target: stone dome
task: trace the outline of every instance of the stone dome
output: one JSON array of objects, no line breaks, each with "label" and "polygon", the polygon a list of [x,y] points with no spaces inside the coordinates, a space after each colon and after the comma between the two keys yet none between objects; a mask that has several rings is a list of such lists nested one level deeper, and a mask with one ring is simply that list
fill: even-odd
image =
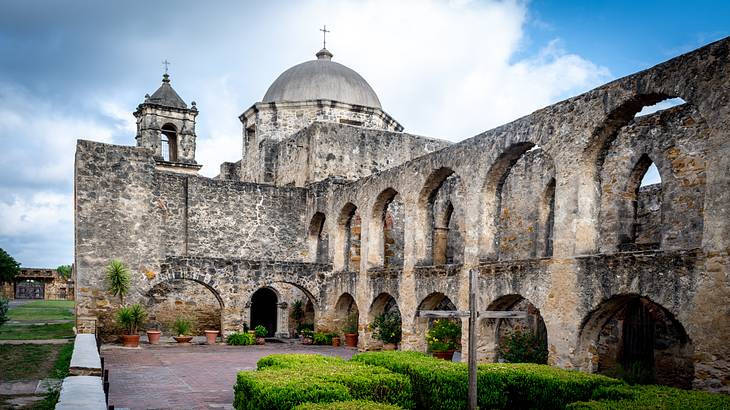
[{"label": "stone dome", "polygon": [[331,61],[332,55],[328,50],[322,49],[316,55],[318,59],[305,62],[292,67],[281,74],[267,90],[262,102],[303,101],[325,99],[350,104],[378,108],[382,108],[375,92],[362,76],[353,70],[341,64]]}]

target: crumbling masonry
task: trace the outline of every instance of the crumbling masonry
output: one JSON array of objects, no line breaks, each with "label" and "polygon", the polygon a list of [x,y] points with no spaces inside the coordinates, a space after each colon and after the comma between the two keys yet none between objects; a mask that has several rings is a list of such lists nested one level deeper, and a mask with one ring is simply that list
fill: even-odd
[{"label": "crumbling masonry", "polygon": [[[384,112],[373,90],[357,73],[331,60],[328,50],[282,74],[263,99],[242,114],[242,161],[222,164],[218,178],[199,177],[195,154],[196,104],[187,105],[171,87],[169,78],[137,108],[138,135],[136,147],[78,141],[75,168],[75,216],[78,324],[81,331],[114,333],[113,314],[120,301],[106,293],[104,270],[111,258],[123,261],[132,271],[133,287],[128,299],[148,305],[152,323],[163,327],[181,313],[195,318],[199,328],[217,327],[227,334],[248,325],[263,324],[279,337],[292,337],[296,327],[289,314],[295,301],[302,300],[316,328],[339,330],[349,314],[358,315],[360,349],[379,348],[367,325],[384,310],[398,310],[404,323],[401,349],[425,350],[424,336],[429,322],[416,316],[417,309],[468,309],[468,272],[478,272],[480,306],[491,310],[527,310],[528,320],[480,320],[478,332],[480,361],[499,360],[499,341],[514,328],[531,328],[548,347],[550,365],[606,373],[637,363],[651,367],[660,383],[730,393],[730,52],[730,39],[725,39],[603,86],[455,144],[403,133],[401,124]],[[648,115],[635,116],[643,108],[671,98],[681,98],[683,104]],[[658,168],[661,184],[640,187],[643,176],[652,163]]]}]

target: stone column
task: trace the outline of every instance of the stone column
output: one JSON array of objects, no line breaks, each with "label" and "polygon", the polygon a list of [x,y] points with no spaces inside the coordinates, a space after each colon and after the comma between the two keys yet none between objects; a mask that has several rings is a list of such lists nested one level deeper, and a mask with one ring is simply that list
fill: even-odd
[{"label": "stone column", "polygon": [[290,334],[288,330],[288,302],[281,302],[276,306],[278,307],[277,322],[277,331],[275,336],[279,338],[289,338]]},{"label": "stone column", "polygon": [[446,264],[446,258],[448,242],[449,227],[435,227],[433,234],[433,265],[441,265]]}]

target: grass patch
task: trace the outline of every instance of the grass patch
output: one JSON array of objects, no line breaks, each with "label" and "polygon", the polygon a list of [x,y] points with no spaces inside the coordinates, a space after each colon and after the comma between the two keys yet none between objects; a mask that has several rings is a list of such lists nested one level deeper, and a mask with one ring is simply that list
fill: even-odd
[{"label": "grass patch", "polygon": [[73,311],[74,305],[74,301],[50,301],[41,300],[31,302],[18,306],[10,308],[8,312],[8,316],[10,320],[27,321],[64,320],[73,320],[75,315]]},{"label": "grass patch", "polygon": [[36,325],[26,324],[5,324],[0,327],[0,340],[32,340],[53,339],[70,338],[74,337],[73,327],[75,323],[72,322],[68,323]]},{"label": "grass patch", "polygon": [[62,379],[68,376],[69,372],[70,363],[73,351],[74,345],[73,343],[69,343],[64,345],[60,345],[56,359],[54,363],[53,367],[48,375],[51,378]]},{"label": "grass patch", "polygon": [[[58,345],[43,345],[23,344],[21,345],[0,345],[0,368],[4,370],[0,374],[0,381],[10,381],[28,379],[42,379],[48,376],[55,364],[60,349],[66,346]],[[63,367],[59,363],[59,370]]]}]

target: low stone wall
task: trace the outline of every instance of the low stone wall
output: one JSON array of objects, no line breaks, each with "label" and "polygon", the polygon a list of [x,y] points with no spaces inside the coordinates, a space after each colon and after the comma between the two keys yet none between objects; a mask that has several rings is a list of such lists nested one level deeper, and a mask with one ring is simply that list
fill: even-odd
[{"label": "low stone wall", "polygon": [[77,334],[74,343],[74,348],[70,364],[69,372],[70,376],[64,379],[61,388],[59,400],[55,408],[60,409],[88,410],[97,409],[107,409],[107,402],[102,375],[102,365],[97,346],[95,334]]}]

